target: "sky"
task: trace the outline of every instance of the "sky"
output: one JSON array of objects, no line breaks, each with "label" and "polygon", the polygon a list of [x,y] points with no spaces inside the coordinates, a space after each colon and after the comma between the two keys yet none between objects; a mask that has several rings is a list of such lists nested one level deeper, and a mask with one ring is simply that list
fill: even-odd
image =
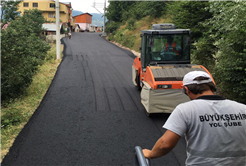
[{"label": "sky", "polygon": [[[82,12],[84,13],[88,12],[89,13],[104,13],[104,9],[103,11],[105,0],[59,0],[59,2],[71,2],[73,10],[77,10]],[[92,7],[94,2],[95,2],[95,7],[99,10],[97,10],[93,7]],[[109,4],[108,0],[106,0],[106,6],[110,5]]]}]

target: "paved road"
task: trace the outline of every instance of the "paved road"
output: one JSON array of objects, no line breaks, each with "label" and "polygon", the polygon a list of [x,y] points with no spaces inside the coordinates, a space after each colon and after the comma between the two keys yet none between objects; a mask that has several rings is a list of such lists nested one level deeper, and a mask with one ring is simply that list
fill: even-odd
[{"label": "paved road", "polygon": [[[169,116],[164,114],[150,118],[146,116],[144,108],[140,102],[140,94],[134,86],[131,80],[131,68],[134,58],[133,54],[114,45],[99,36],[99,34],[85,33],[73,33],[71,41],[67,38],[62,38],[65,45],[63,60],[58,69],[54,79],[48,91],[40,105],[30,120],[18,136],[8,154],[3,160],[2,165],[76,165],[91,166],[98,165],[102,166],[135,165],[134,148],[137,145],[147,148],[152,148],[155,142],[165,131],[161,127]],[[152,165],[158,165],[173,166],[184,165],[185,155],[185,144],[183,138],[174,150],[166,156],[151,161]]]}]

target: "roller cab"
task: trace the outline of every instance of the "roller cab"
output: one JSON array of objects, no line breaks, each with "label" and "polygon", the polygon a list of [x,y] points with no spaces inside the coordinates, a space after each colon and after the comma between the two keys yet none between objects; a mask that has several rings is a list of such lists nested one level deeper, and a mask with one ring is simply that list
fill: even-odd
[{"label": "roller cab", "polygon": [[205,67],[200,65],[190,64],[190,29],[176,29],[174,24],[154,24],[151,30],[145,30],[141,31],[141,48],[140,46],[141,53],[141,57],[136,57],[133,62],[132,69],[132,78],[133,84],[138,88],[136,89],[141,90],[141,102],[145,108],[148,115],[154,113],[171,113],[177,105],[184,102],[189,101],[189,99],[186,95],[182,93],[183,86],[183,82],[182,82],[184,75],[191,71],[204,71],[210,74]]}]

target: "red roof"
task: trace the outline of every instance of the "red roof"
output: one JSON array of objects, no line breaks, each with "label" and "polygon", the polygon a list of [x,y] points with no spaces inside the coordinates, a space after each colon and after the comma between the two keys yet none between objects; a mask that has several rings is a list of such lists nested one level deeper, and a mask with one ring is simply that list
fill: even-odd
[{"label": "red roof", "polygon": [[78,15],[72,17],[77,17],[78,16],[87,14],[91,16],[94,16],[88,13],[84,13],[79,15]]}]

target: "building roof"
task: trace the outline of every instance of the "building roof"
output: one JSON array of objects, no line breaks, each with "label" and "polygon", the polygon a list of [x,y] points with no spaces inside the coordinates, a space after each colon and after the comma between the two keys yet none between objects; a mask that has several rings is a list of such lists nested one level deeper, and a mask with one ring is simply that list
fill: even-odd
[{"label": "building roof", "polygon": [[[44,23],[46,24],[42,24],[42,28],[46,30],[47,31],[56,31],[56,24],[54,23]],[[60,24],[60,30],[62,25],[63,24]]]},{"label": "building roof", "polygon": [[78,16],[87,14],[91,16],[94,16],[88,13],[82,13],[84,14],[80,14],[72,17],[77,17]]}]

